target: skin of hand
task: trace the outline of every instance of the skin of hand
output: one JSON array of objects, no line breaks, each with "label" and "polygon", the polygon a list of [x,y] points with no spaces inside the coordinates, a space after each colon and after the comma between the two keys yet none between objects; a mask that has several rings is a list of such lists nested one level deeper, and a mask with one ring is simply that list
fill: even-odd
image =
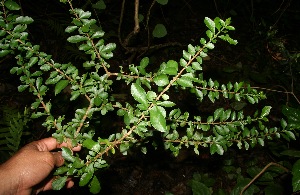
[{"label": "skin of hand", "polygon": [[[63,166],[64,160],[60,152],[50,152],[63,146],[67,146],[67,143],[58,144],[54,138],[46,138],[38,141],[31,142],[22,148],[6,162],[0,165],[0,194],[6,195],[11,194],[20,194],[25,195],[36,194],[40,192],[52,189],[52,180],[54,179],[51,173],[55,167]],[[74,184],[70,177],[66,183],[66,188],[71,188]],[[74,151],[79,151],[82,146],[78,146],[72,149]]]}]

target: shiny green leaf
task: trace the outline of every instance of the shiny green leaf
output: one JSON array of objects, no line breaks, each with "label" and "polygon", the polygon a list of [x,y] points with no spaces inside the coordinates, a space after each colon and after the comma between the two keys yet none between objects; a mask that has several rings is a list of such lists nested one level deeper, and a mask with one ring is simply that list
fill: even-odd
[{"label": "shiny green leaf", "polygon": [[210,152],[212,155],[217,152],[219,155],[223,155],[224,154],[224,150],[222,146],[216,143],[212,143],[214,144],[211,144],[210,148]]},{"label": "shiny green leaf", "polygon": [[18,85],[18,90],[19,92],[23,92],[25,89],[29,87],[29,85],[20,85],[19,87]]},{"label": "shiny green leaf", "polygon": [[89,181],[90,181],[94,174],[92,173],[94,172],[88,171],[90,172],[85,172],[81,177],[79,182],[79,186],[83,186],[87,185]]},{"label": "shiny green leaf", "polygon": [[88,40],[88,38],[80,35],[75,35],[70,37],[66,40],[71,43],[76,43],[81,42],[87,40]]},{"label": "shiny green leaf", "polygon": [[162,24],[156,24],[156,25],[152,33],[153,37],[160,38],[165,37],[167,35],[167,31],[165,26]]},{"label": "shiny green leaf", "polygon": [[94,141],[91,139],[88,139],[84,140],[82,144],[83,146],[84,147],[90,150],[97,152],[100,150],[100,145],[99,143]]},{"label": "shiny green leaf", "polygon": [[7,55],[12,51],[10,50],[1,50],[0,53],[0,58],[1,58]]},{"label": "shiny green leaf", "polygon": [[292,170],[292,180],[293,192],[299,191],[300,189],[300,160],[297,160],[296,163],[294,163]]},{"label": "shiny green leaf", "polygon": [[141,85],[137,83],[133,83],[131,86],[131,94],[135,100],[145,106],[148,106],[147,96],[145,90],[140,86]]},{"label": "shiny green leaf", "polygon": [[167,75],[163,74],[162,74],[155,76],[153,79],[153,80],[157,86],[165,86],[169,84],[169,80]]},{"label": "shiny green leaf", "polygon": [[174,102],[170,101],[165,101],[157,103],[159,105],[165,107],[172,107],[176,104]]},{"label": "shiny green leaf", "polygon": [[60,190],[64,187],[67,180],[68,176],[64,176],[62,177],[58,176],[60,177],[55,178],[52,183],[52,186],[53,190]]},{"label": "shiny green leaf", "polygon": [[100,182],[99,182],[98,178],[94,175],[92,180],[89,185],[90,191],[92,194],[98,194],[100,192],[101,188]]},{"label": "shiny green leaf", "polygon": [[270,106],[265,106],[262,110],[262,112],[260,116],[262,118],[267,116],[267,114],[268,116],[272,107]]},{"label": "shiny green leaf", "polygon": [[212,31],[213,34],[215,34],[215,25],[214,21],[207,17],[205,17],[204,22],[206,26],[207,26],[210,31]]},{"label": "shiny green leaf", "polygon": [[70,149],[66,147],[62,147],[62,157],[66,160],[72,162],[76,161],[75,160],[75,158],[72,153],[71,149]]},{"label": "shiny green leaf", "polygon": [[16,18],[16,23],[27,24],[29,24],[33,22],[34,21],[31,17],[25,16],[20,16]]},{"label": "shiny green leaf", "polygon": [[55,95],[59,94],[64,88],[65,90],[65,88],[69,83],[69,81],[67,80],[60,80],[55,86]]},{"label": "shiny green leaf", "polygon": [[153,106],[153,107],[150,111],[150,121],[152,126],[157,130],[161,132],[165,132],[167,131],[166,122],[165,118],[162,112],[162,108],[164,110],[162,107],[158,106]]},{"label": "shiny green leaf", "polygon": [[157,2],[158,3],[162,5],[166,5],[168,2],[168,0],[156,0]]},{"label": "shiny green leaf", "polygon": [[68,26],[65,30],[65,32],[70,33],[74,31],[79,27],[76,26]]},{"label": "shiny green leaf", "polygon": [[21,8],[16,2],[11,0],[6,0],[8,1],[4,1],[4,4],[7,9],[12,10],[20,10]]},{"label": "shiny green leaf", "polygon": [[191,79],[187,77],[182,77],[178,79],[177,80],[176,82],[183,87],[193,87],[193,84]]}]

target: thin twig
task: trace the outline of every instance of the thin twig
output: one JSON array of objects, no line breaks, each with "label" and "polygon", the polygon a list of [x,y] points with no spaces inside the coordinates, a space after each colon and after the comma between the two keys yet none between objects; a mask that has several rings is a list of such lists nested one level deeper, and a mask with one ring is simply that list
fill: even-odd
[{"label": "thin twig", "polygon": [[121,26],[123,21],[124,13],[125,4],[126,0],[123,0],[121,8],[120,18],[119,23],[118,30],[118,34],[119,42],[123,48],[125,48],[125,44],[124,46],[121,36]]},{"label": "thin twig", "polygon": [[272,166],[276,166],[282,169],[286,172],[289,172],[289,170],[283,166],[277,163],[272,162],[268,164],[252,179],[242,190],[241,189],[240,195],[242,195],[247,188],[258,178],[271,166],[274,165]]},{"label": "thin twig", "polygon": [[135,25],[133,31],[130,33],[128,35],[124,41],[123,44],[126,46],[124,47],[128,46],[129,42],[132,38],[134,36],[138,33],[140,29],[139,24],[138,16],[139,10],[139,0],[135,0],[135,8],[134,17]]},{"label": "thin twig", "polygon": [[147,13],[146,24],[145,30],[146,29],[148,29],[148,25],[149,23],[151,10],[154,5],[156,1],[157,0],[153,0],[152,4],[151,4]]}]

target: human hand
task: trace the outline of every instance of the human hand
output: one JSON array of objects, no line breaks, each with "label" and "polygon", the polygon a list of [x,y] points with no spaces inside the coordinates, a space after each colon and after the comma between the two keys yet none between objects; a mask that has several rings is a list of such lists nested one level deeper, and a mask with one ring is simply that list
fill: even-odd
[{"label": "human hand", "polygon": [[[60,152],[51,152],[51,151],[68,145],[66,143],[60,144],[53,138],[46,138],[41,140],[32,142],[28,144],[22,148],[6,162],[0,166],[0,194],[29,194],[35,193],[36,194],[40,192],[52,189],[52,181],[54,178],[50,174],[53,169],[64,164],[64,160]],[[70,177],[66,183],[66,188],[71,188],[74,184]],[[74,151],[78,151],[82,148],[78,146],[72,149]]]}]

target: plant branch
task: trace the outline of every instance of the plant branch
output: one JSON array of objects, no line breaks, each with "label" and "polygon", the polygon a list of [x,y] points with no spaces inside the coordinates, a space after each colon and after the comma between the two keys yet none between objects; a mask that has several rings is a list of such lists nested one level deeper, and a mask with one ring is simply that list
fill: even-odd
[{"label": "plant branch", "polygon": [[133,31],[130,33],[128,35],[125,39],[123,43],[123,46],[124,44],[126,48],[127,47],[129,43],[129,42],[132,38],[134,36],[138,33],[140,29],[139,24],[138,16],[139,10],[139,0],[135,0],[135,6],[134,17],[134,21],[135,25]]},{"label": "plant branch", "polygon": [[289,172],[289,170],[283,166],[277,163],[272,162],[268,164],[252,179],[242,190],[241,189],[240,195],[242,195],[249,186],[252,185],[253,182],[257,179],[271,166],[276,166],[282,169],[286,172]]}]

